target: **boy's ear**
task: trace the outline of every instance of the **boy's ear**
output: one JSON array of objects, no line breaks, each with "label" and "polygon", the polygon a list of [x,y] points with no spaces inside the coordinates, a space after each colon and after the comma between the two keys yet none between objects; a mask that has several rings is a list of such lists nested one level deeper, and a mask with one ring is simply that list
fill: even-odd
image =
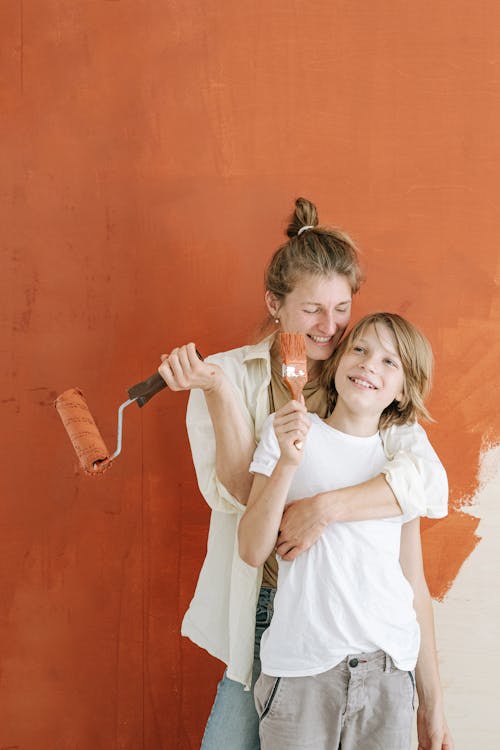
[{"label": "boy's ear", "polygon": [[280,306],[280,302],[276,296],[271,292],[268,289],[265,293],[265,302],[268,310],[271,316],[275,318],[279,310]]}]

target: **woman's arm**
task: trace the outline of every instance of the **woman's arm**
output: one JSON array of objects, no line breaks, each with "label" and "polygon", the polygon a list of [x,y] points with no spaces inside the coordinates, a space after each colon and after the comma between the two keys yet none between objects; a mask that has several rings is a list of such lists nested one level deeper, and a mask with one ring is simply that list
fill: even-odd
[{"label": "woman's arm", "polygon": [[285,509],[280,528],[276,551],[286,560],[292,560],[314,544],[327,526],[334,522],[367,520],[396,516],[401,514],[401,510],[383,474],[358,485],[322,493],[290,504]]},{"label": "woman's arm", "polygon": [[[187,424],[192,453],[200,489],[206,500],[213,509],[227,512],[242,511],[247,499],[252,481],[248,469],[255,447],[253,421],[241,395],[220,366],[210,358],[201,362],[196,354],[195,344],[190,344],[173,350],[169,355],[163,355],[159,371],[171,390],[191,390],[187,414]],[[240,362],[217,354],[219,360],[227,360],[228,367],[244,367]]]},{"label": "woman's arm", "polygon": [[343,521],[354,521],[396,516],[402,513],[425,515],[438,518],[447,514],[448,486],[446,473],[421,426],[416,424],[390,428],[382,434],[386,454],[389,459],[380,475],[362,484],[323,493],[290,505],[286,509],[280,529],[278,553],[288,560],[292,560],[312,545],[329,523]]},{"label": "woman's arm", "polygon": [[218,480],[241,504],[246,505],[252,484],[252,478],[249,472],[249,467],[255,448],[255,441],[253,433],[243,413],[231,383],[223,377],[219,377],[213,388],[203,392],[214,431],[216,451],[215,456],[215,470]]},{"label": "woman's arm", "polygon": [[421,644],[416,669],[416,684],[418,695],[417,725],[419,745],[419,750],[453,750],[453,741],[447,725],[444,713],[443,698],[438,665],[436,646],[432,603],[424,574],[420,536],[420,523],[418,518],[403,525],[401,540],[400,562],[404,574],[412,587],[414,594],[414,606],[421,633]]},{"label": "woman's arm", "polygon": [[393,426],[382,432],[385,453],[389,460],[383,468],[383,472],[404,514],[426,516],[432,518],[442,518],[448,514],[448,483],[446,473],[423,428],[416,423],[400,426]]}]

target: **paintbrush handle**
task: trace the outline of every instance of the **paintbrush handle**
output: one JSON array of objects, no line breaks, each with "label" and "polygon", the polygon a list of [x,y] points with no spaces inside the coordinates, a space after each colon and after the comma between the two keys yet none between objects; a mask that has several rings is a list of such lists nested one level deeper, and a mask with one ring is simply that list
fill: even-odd
[{"label": "paintbrush handle", "polygon": [[[284,381],[287,386],[290,393],[292,399],[295,400],[300,401],[302,395],[304,384],[302,380],[296,379],[289,379],[285,378]],[[293,442],[297,450],[302,450],[303,446],[303,440],[297,440]]]},{"label": "paintbrush handle", "polygon": [[297,380],[284,380],[287,386],[290,393],[292,399],[299,401],[302,395],[303,388],[303,384],[301,382],[297,382]]}]

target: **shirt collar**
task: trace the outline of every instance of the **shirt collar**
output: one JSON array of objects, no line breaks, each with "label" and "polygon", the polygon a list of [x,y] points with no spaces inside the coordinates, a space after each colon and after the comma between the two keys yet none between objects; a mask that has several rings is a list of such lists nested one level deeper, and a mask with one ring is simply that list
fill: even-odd
[{"label": "shirt collar", "polygon": [[243,357],[243,361],[246,362],[258,359],[264,359],[269,361],[269,354],[276,334],[272,333],[267,337],[262,340],[255,345],[247,347],[247,350]]}]

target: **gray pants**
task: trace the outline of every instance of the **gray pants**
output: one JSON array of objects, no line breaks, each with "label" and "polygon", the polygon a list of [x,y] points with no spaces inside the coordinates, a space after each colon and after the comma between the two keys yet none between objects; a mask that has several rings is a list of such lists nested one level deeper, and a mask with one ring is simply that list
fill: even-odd
[{"label": "gray pants", "polygon": [[256,707],[260,718],[260,730],[261,750],[358,750],[410,750],[414,702],[414,678],[411,672],[401,671],[394,666],[391,658],[381,651],[352,655],[330,670],[319,675],[304,677],[271,677],[261,673],[254,690]]}]

